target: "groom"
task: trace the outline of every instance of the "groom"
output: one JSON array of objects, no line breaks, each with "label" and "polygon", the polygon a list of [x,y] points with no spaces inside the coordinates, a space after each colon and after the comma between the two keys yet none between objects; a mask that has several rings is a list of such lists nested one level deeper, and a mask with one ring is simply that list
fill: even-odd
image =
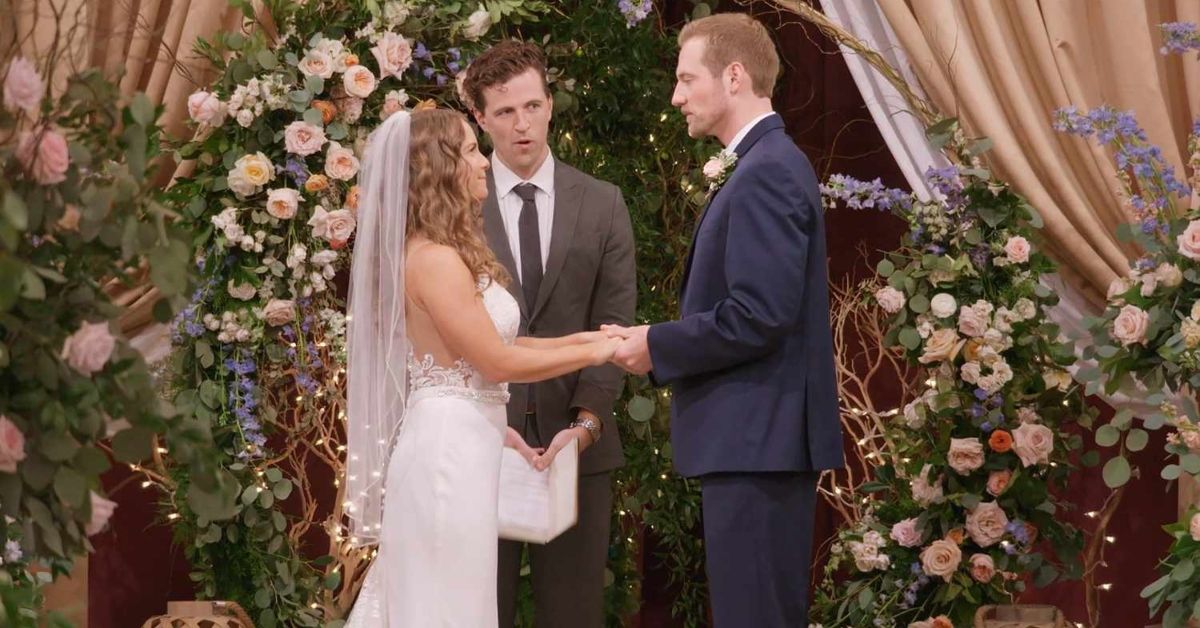
[{"label": "groom", "polygon": [[699,219],[684,275],[680,320],[632,328],[605,328],[626,338],[613,360],[635,375],[649,372],[656,385],[670,385],[673,391],[671,433],[675,466],[683,476],[699,478],[710,597],[716,628],[789,628],[806,625],[816,489],[820,470],[841,467],[843,458],[829,315],[824,227],[817,181],[809,161],[788,136],[770,101],[780,62],[766,27],[743,14],[719,14],[691,22],[681,32],[673,105],[682,109],[691,137],[714,136],[735,156],[720,174],[710,167],[710,202]]}]

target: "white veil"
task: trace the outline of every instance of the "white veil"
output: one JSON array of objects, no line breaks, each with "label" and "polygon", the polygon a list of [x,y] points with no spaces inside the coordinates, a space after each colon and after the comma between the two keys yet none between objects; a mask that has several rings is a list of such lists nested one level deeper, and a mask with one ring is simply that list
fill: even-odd
[{"label": "white veil", "polygon": [[360,191],[357,233],[352,258],[347,313],[347,406],[346,419],[347,445],[345,513],[349,516],[352,542],[362,545],[377,542],[381,528],[385,473],[394,437],[403,417],[407,392],[409,343],[406,331],[404,277],[405,234],[408,211],[409,161],[411,114],[398,111],[381,124],[369,137],[359,181]]}]

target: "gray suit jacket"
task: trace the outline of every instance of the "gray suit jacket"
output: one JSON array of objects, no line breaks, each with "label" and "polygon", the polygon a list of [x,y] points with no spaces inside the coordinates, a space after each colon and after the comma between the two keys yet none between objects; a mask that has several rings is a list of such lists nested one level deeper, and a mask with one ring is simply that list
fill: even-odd
[{"label": "gray suit jacket", "polygon": [[[522,316],[520,334],[537,337],[554,337],[598,329],[603,323],[630,324],[635,310],[637,286],[635,273],[634,242],[630,218],[619,188],[591,177],[560,161],[555,161],[555,206],[549,253],[536,304],[526,303],[517,278],[518,274],[498,206],[494,178],[488,173],[489,196],[483,207],[484,226],[489,245],[514,279],[507,288],[520,304]],[[537,421],[542,444],[549,444],[555,434],[569,425],[582,407],[598,416],[604,423],[602,439],[583,453],[580,463],[580,474],[598,473],[623,466],[624,460],[612,409],[623,388],[624,373],[612,364],[586,369],[529,386],[513,385],[508,411],[509,424],[519,431],[523,428],[528,389],[536,393]]]}]

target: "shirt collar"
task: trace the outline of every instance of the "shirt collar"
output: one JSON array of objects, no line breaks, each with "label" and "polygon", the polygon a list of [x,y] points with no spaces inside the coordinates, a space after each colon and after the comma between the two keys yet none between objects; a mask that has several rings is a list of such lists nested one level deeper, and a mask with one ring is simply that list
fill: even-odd
[{"label": "shirt collar", "polygon": [[548,152],[546,159],[530,179],[523,180],[501,161],[494,151],[490,159],[496,188],[497,198],[502,198],[506,196],[518,185],[526,182],[531,183],[548,194],[552,194],[554,189],[554,176],[555,164],[552,152]]},{"label": "shirt collar", "polygon": [[770,111],[755,118],[749,122],[736,134],[727,147],[728,152],[735,152],[741,142],[754,126],[763,120],[775,114],[775,111]]}]

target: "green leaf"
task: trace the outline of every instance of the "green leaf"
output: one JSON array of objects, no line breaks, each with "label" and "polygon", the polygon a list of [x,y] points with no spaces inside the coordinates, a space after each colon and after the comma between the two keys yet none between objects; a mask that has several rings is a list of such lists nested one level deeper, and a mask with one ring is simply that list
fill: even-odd
[{"label": "green leaf", "polygon": [[1120,431],[1111,425],[1107,424],[1100,427],[1095,434],[1095,441],[1098,446],[1105,447],[1109,447],[1114,445],[1119,441],[1120,435]]},{"label": "green leaf", "polygon": [[882,277],[888,277],[895,272],[895,265],[889,260],[885,258],[881,260],[877,265],[877,273]]},{"label": "green leaf", "polygon": [[1135,428],[1130,431],[1126,437],[1126,447],[1131,451],[1137,452],[1143,450],[1148,443],[1149,437],[1147,432],[1139,428]]},{"label": "green leaf", "polygon": [[223,469],[218,472],[216,485],[210,490],[206,490],[198,484],[193,484],[188,487],[187,501],[189,506],[197,515],[211,521],[223,521],[231,518],[237,513],[237,491],[239,487],[237,480],[229,471]]},{"label": "green leaf", "polygon": [[1178,479],[1181,474],[1181,468],[1177,465],[1171,464],[1163,467],[1160,473],[1162,479],[1170,481]]},{"label": "green leaf", "polygon": [[698,20],[712,15],[712,6],[702,2],[697,4],[692,11],[692,20]]},{"label": "green leaf", "polygon": [[273,467],[268,469],[263,473],[266,480],[273,483],[278,482],[283,479],[283,474],[281,470],[277,468]]},{"label": "green leaf", "polygon": [[15,258],[5,256],[0,258],[0,312],[5,312],[11,309],[20,294],[23,282],[24,264]]},{"label": "green leaf", "polygon": [[1190,453],[1181,457],[1180,461],[1183,469],[1188,473],[1194,475],[1200,473],[1200,455],[1194,453]]},{"label": "green leaf", "polygon": [[0,208],[4,217],[12,227],[18,231],[25,231],[28,227],[28,210],[25,202],[21,196],[15,191],[9,190],[5,195],[3,204]]},{"label": "green leaf", "polygon": [[631,418],[635,421],[645,423],[652,419],[655,413],[655,404],[650,398],[639,395],[634,395],[628,403],[627,409]]},{"label": "green leaf", "polygon": [[1185,582],[1189,580],[1195,572],[1195,563],[1189,558],[1184,558],[1173,568],[1170,575],[1171,579],[1177,582]]},{"label": "green leaf", "polygon": [[323,119],[323,113],[319,110],[314,108],[310,108],[304,112],[302,119],[309,124],[318,127],[323,127],[324,124]]},{"label": "green leaf", "polygon": [[46,294],[45,284],[37,273],[32,268],[27,266],[24,270],[22,278],[22,298],[34,301],[41,301],[45,300]]},{"label": "green leaf", "polygon": [[155,106],[144,93],[138,92],[134,96],[130,105],[129,110],[132,117],[135,122],[143,127],[149,128],[155,124]]},{"label": "green leaf", "polygon": [[89,475],[98,476],[110,469],[111,465],[108,456],[94,446],[89,445],[79,449],[74,458],[73,463],[76,468]]},{"label": "green leaf", "polygon": [[340,571],[335,571],[326,576],[324,580],[324,584],[325,588],[332,591],[337,589],[341,583],[341,575]]},{"label": "green leaf", "polygon": [[275,54],[268,50],[262,49],[256,53],[255,58],[259,65],[265,70],[272,70],[279,66],[278,59]]},{"label": "green leaf", "polygon": [[143,427],[135,426],[117,433],[113,438],[113,451],[119,461],[129,463],[138,463],[150,457],[152,449],[153,432]]},{"label": "green leaf", "polygon": [[40,451],[50,462],[63,462],[72,458],[80,448],[79,443],[67,433],[50,431],[43,435],[40,440]]},{"label": "green leaf", "polygon": [[929,299],[923,295],[918,294],[910,297],[908,304],[910,309],[917,314],[921,314],[928,311],[930,304]]},{"label": "green leaf", "polygon": [[271,488],[277,500],[286,500],[290,495],[293,489],[293,485],[291,481],[285,479],[276,484]]},{"label": "green leaf", "polygon": [[921,342],[920,336],[916,329],[911,327],[906,327],[899,331],[898,341],[908,350],[915,350],[920,346]]},{"label": "green leaf", "polygon": [[1102,471],[1102,475],[1106,485],[1110,488],[1117,488],[1124,485],[1129,481],[1131,474],[1131,468],[1126,458],[1122,457],[1114,457],[1105,464]]},{"label": "green leaf", "polygon": [[88,496],[88,484],[85,477],[70,467],[62,465],[55,474],[54,485],[55,493],[62,502],[76,509],[83,507],[85,500]]}]

